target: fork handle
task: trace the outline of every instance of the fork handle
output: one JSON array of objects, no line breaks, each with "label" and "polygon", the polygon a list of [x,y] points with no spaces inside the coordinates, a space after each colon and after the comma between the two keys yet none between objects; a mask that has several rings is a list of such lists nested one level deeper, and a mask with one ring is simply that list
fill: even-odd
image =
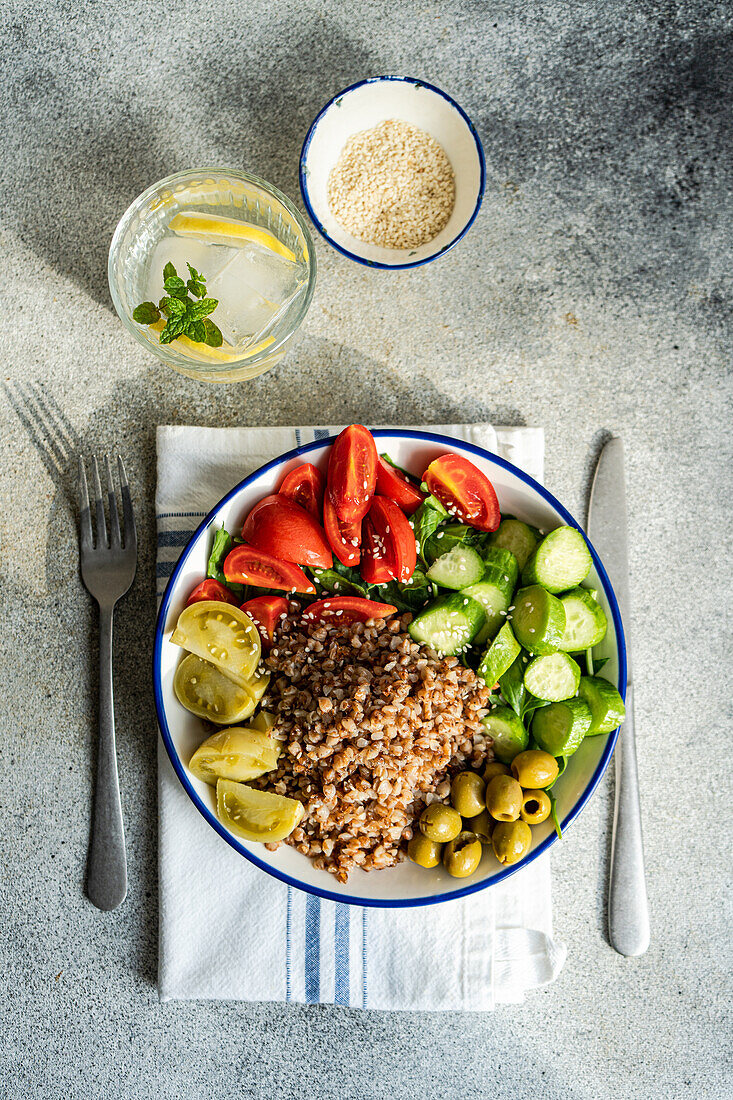
[{"label": "fork handle", "polygon": [[125,844],[116,755],[113,695],[112,644],[113,630],[113,607],[100,607],[99,617],[100,633],[99,658],[99,731],[96,781],[87,880],[87,896],[101,910],[113,910],[124,900],[127,890],[127,874]]}]

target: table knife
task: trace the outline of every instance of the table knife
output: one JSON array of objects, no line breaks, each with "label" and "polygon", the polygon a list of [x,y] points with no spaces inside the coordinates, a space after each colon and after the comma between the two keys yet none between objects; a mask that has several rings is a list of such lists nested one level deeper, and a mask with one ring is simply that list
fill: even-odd
[{"label": "table knife", "polygon": [[592,486],[588,514],[588,534],[608,573],[619,605],[626,642],[628,673],[625,720],[620,730],[614,756],[616,781],[608,901],[608,926],[610,943],[623,956],[640,956],[647,950],[650,940],[647,894],[645,880],[640,803],[635,740],[632,667],[630,645],[630,607],[626,497],[623,442],[620,438],[612,438],[604,447],[599,458]]}]

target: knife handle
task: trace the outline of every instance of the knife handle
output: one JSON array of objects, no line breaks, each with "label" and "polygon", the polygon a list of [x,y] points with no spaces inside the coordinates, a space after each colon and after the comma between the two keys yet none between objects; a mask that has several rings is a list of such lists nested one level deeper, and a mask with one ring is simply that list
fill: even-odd
[{"label": "knife handle", "polygon": [[616,763],[616,780],[608,906],[609,939],[615,950],[625,956],[640,956],[647,950],[650,940],[649,916],[645,878],[633,708],[633,686],[629,683],[626,696],[626,718],[619,735],[615,751]]}]

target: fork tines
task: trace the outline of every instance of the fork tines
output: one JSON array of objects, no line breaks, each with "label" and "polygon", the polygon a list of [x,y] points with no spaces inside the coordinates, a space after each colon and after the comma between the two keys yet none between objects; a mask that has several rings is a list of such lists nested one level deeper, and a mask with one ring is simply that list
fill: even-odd
[{"label": "fork tines", "polygon": [[121,533],[117,498],[109,458],[105,455],[103,459],[106,481],[110,532],[108,536],[103,493],[99,468],[100,463],[96,457],[91,458],[91,471],[96,527],[96,547],[93,532],[90,503],[84,457],[78,455],[78,466],[81,550],[85,551],[106,549],[129,548],[136,544],[136,532],[128,482],[121,456],[117,455],[117,468],[121,492],[123,528]]}]

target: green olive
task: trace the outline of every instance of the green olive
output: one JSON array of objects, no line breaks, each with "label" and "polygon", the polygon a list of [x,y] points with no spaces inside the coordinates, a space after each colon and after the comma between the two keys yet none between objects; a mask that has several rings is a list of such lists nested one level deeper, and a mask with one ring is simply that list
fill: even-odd
[{"label": "green olive", "polygon": [[489,783],[486,790],[486,807],[490,815],[497,821],[512,822],[519,818],[522,801],[522,791],[518,782],[510,776],[502,775],[497,775]]},{"label": "green olive", "polygon": [[522,807],[520,813],[521,820],[531,825],[545,822],[551,811],[551,805],[550,798],[544,790],[536,789],[530,789],[523,792]]},{"label": "green olive", "polygon": [[454,807],[464,818],[472,818],[482,812],[485,808],[485,784],[482,778],[474,772],[466,771],[457,774],[453,779],[451,785],[451,800]]},{"label": "green olive", "polygon": [[416,831],[408,843],[407,850],[408,856],[411,861],[425,868],[435,868],[441,861],[441,845],[423,835],[422,832]]},{"label": "green olive", "polygon": [[495,823],[485,808],[480,814],[470,819],[468,826],[472,832],[476,834],[483,843],[490,843],[491,833]]},{"label": "green olive", "polygon": [[521,860],[528,851],[531,844],[531,829],[527,823],[520,820],[499,822],[495,827],[492,834],[492,846],[497,859],[501,864],[513,864]]},{"label": "green olive", "polygon": [[484,771],[484,780],[487,784],[497,775],[511,775],[510,770],[508,766],[498,761],[491,761],[486,764]]},{"label": "green olive", "polygon": [[447,871],[451,876],[461,878],[467,877],[475,872],[481,860],[482,854],[482,847],[480,839],[471,831],[463,831],[446,846],[443,853],[443,862]]},{"label": "green olive", "polygon": [[425,808],[420,816],[419,827],[425,837],[438,843],[446,843],[453,840],[460,833],[462,826],[461,815],[453,808],[441,803],[435,802]]},{"label": "green olive", "polygon": [[558,775],[559,769],[556,759],[548,753],[541,750],[527,750],[515,757],[511,765],[511,773],[523,788],[528,789],[544,788],[550,785]]}]

